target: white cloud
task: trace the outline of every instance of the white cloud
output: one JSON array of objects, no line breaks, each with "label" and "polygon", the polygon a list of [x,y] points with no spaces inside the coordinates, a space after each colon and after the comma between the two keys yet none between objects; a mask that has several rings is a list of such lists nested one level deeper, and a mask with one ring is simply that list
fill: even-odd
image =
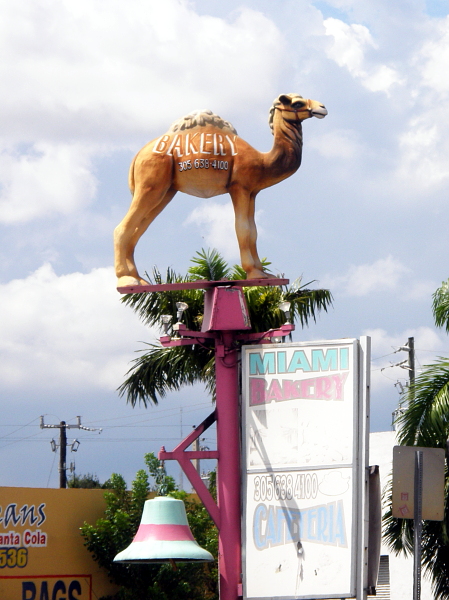
[{"label": "white cloud", "polygon": [[93,269],[89,274],[73,273],[57,277],[50,264],[45,264],[25,279],[10,281],[0,287],[0,310],[2,317],[0,344],[0,377],[5,387],[18,387],[31,389],[38,380],[40,389],[92,388],[113,391],[122,383],[133,351],[139,348],[138,340],[154,341],[154,334],[147,328],[142,326],[133,311],[120,303],[120,297],[115,288],[115,279],[112,268]]},{"label": "white cloud", "polygon": [[366,74],[363,69],[365,47],[369,46],[375,48],[377,47],[367,27],[359,24],[348,24],[336,18],[329,18],[324,20],[326,35],[333,37],[333,41],[332,52],[329,53],[339,66],[347,68],[351,74],[358,76]]},{"label": "white cloud", "polygon": [[363,82],[366,88],[373,92],[383,91],[387,93],[394,84],[403,83],[403,79],[398,76],[398,72],[394,69],[386,65],[379,65],[366,74],[363,78]]},{"label": "white cloud", "polygon": [[[239,261],[240,258],[234,223],[234,212],[230,198],[227,203],[222,204],[209,200],[194,209],[184,223],[184,225],[188,225],[193,224],[201,228],[203,237],[207,246],[217,249],[223,256],[227,260]],[[264,211],[256,211],[256,223]],[[263,228],[258,225],[258,235],[263,234]]]},{"label": "white cloud", "polygon": [[53,212],[66,214],[83,207],[95,196],[96,182],[91,161],[112,149],[135,146],[134,140],[147,132],[148,141],[165,131],[173,120],[197,108],[211,108],[218,112],[234,107],[236,112],[243,113],[250,97],[252,106],[274,96],[273,89],[283,65],[282,36],[272,21],[260,12],[242,7],[228,20],[197,14],[190,3],[184,0],[131,0],[125,4],[113,0],[105,4],[81,0],[48,0],[44,2],[25,0],[19,6],[1,0],[2,22],[0,26],[0,75],[5,92],[0,98],[2,129],[0,133],[0,220],[9,223],[31,220]]},{"label": "white cloud", "polygon": [[439,334],[435,330],[428,327],[419,327],[392,334],[381,328],[364,330],[363,335],[371,336],[372,376],[372,389],[377,393],[398,381],[404,386],[409,380],[409,373],[406,363],[403,367],[393,366],[408,360],[408,352],[398,349],[407,345],[409,336],[414,338],[415,352],[415,371],[418,376],[422,367],[435,361],[436,357],[442,355],[448,356],[449,350],[448,337],[443,333]]},{"label": "white cloud", "polygon": [[318,150],[322,156],[328,159],[338,159],[343,161],[347,161],[359,158],[363,152],[363,148],[358,139],[358,132],[351,130],[335,129],[321,135],[316,133],[313,138],[308,141],[309,146]]},{"label": "white cloud", "polygon": [[3,0],[0,45],[3,59],[0,71],[4,88],[9,91],[0,98],[0,106],[4,123],[3,134],[13,140],[33,142],[35,138],[90,139],[99,135],[123,144],[120,137],[169,122],[185,113],[215,100],[222,108],[254,96],[254,88],[258,97],[270,96],[282,62],[281,35],[271,20],[259,12],[243,7],[230,20],[198,15],[187,1],[181,0],[131,0],[124,4],[114,0],[105,4],[79,0],[50,0],[36,4],[35,0],[24,0],[19,10]]},{"label": "white cloud", "polygon": [[437,282],[426,279],[418,279],[413,276],[413,270],[391,255],[370,264],[353,265],[342,275],[327,274],[321,280],[322,285],[334,291],[345,296],[360,297],[375,293],[382,293],[400,290],[402,298],[417,301],[424,299],[429,301],[437,286]]},{"label": "white cloud", "polygon": [[449,62],[449,16],[443,19],[432,20],[433,29],[415,57],[415,61],[421,74],[422,80],[422,84],[435,92],[446,95],[449,91],[449,80],[447,76],[447,66]]},{"label": "white cloud", "polygon": [[339,276],[325,276],[322,280],[323,285],[349,296],[364,296],[375,291],[383,292],[387,290],[395,289],[399,284],[402,277],[410,273],[410,269],[391,256],[386,257],[388,258],[378,260],[371,264],[354,265],[350,267],[346,274]]},{"label": "white cloud", "polygon": [[[409,83],[412,90],[409,101],[411,105],[407,114],[408,118],[399,137],[400,160],[395,175],[400,184],[407,185],[416,192],[427,193],[431,190],[440,187],[449,180],[449,170],[447,164],[447,157],[449,153],[449,126],[447,120],[447,113],[449,109],[449,86],[445,84],[447,77],[439,61],[439,52],[443,55],[449,55],[449,31],[446,38],[435,42],[424,44],[410,61],[416,65],[414,72],[415,81]],[[435,56],[427,56],[426,60],[422,61],[422,54],[426,55],[426,48],[431,45]]]},{"label": "white cloud", "polygon": [[399,137],[400,160],[395,175],[398,184],[409,188],[411,195],[428,192],[442,187],[449,179],[447,160],[449,153],[449,127],[447,119],[447,113],[449,109],[449,84],[447,74],[447,65],[449,58],[449,16],[445,19],[434,19],[428,26],[428,35],[418,46],[409,59],[410,115]]},{"label": "white cloud", "polygon": [[72,145],[37,143],[25,153],[20,154],[6,150],[0,153],[0,179],[2,183],[0,194],[0,222],[6,223],[23,222],[54,212],[68,214],[88,204],[96,193],[96,181],[91,171],[91,164],[89,152],[79,145]]},{"label": "white cloud", "polygon": [[333,60],[341,67],[345,67],[354,78],[359,78],[364,86],[372,92],[383,91],[388,93],[392,85],[403,81],[398,74],[397,70],[390,66],[383,64],[370,64],[366,56],[368,50],[378,50],[378,46],[374,40],[369,30],[365,25],[357,24],[349,24],[335,18],[324,19],[324,24],[326,35],[331,37],[333,42],[327,53],[329,58]]}]

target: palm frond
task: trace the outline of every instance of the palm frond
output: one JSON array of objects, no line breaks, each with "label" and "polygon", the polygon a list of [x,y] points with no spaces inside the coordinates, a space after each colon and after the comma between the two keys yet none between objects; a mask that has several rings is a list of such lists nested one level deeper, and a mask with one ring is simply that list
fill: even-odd
[{"label": "palm frond", "polygon": [[120,396],[126,395],[128,403],[135,407],[140,402],[146,407],[149,402],[158,404],[159,397],[164,397],[169,391],[178,391],[183,386],[201,382],[205,384],[206,390],[210,393],[214,387],[214,370],[210,364],[213,359],[212,351],[199,345],[187,346],[178,346],[165,348],[152,344],[146,344],[151,348],[132,363],[134,364],[127,373],[128,377],[118,389]]},{"label": "palm frond", "polygon": [[[176,303],[180,301],[186,302],[190,308],[183,314],[183,321],[188,328],[194,330],[199,330],[201,326],[201,319],[198,317],[203,314],[204,298],[202,290],[190,289],[185,290],[165,291],[156,293],[128,294],[122,298],[122,302],[130,307],[137,313],[144,324],[150,326],[160,326],[161,315],[167,314],[172,316],[173,323],[175,321],[177,312]],[[176,273],[170,268],[167,269],[165,278],[164,279],[156,266],[153,270],[153,277],[149,279],[150,284],[173,283],[187,282],[192,280],[190,276],[182,276]]]},{"label": "palm frond", "polygon": [[449,332],[449,278],[447,281],[443,282],[441,286],[436,290],[433,296],[432,310],[436,326],[444,328]]},{"label": "palm frond", "polygon": [[190,260],[193,264],[188,270],[191,279],[202,279],[210,281],[217,281],[230,278],[231,271],[227,263],[215,249],[209,250],[202,249],[196,253],[197,255]]},{"label": "palm frond", "polygon": [[[181,386],[202,382],[213,399],[215,395],[215,361],[213,347],[199,345],[163,348],[158,345],[147,344],[148,350],[144,352],[134,362],[118,392],[133,406],[141,402],[146,406],[150,403],[157,404],[159,398],[164,397],[167,392],[179,390]],[[299,281],[284,290],[276,286],[246,287],[244,291],[249,311],[253,332],[261,332],[280,327],[285,321],[285,315],[278,307],[283,300],[290,300],[292,320],[299,320],[302,326],[307,325],[322,310],[327,311],[332,302],[332,296],[328,290],[311,290],[301,286]],[[176,302],[183,301],[189,305],[182,317],[187,329],[201,331],[204,308],[204,295],[202,290],[186,289],[185,290],[127,295],[121,300],[136,312],[145,325],[160,327],[161,315],[170,315],[175,323],[177,310]],[[181,276],[168,267],[164,278],[156,266],[148,280],[156,284],[185,282],[200,279],[214,280],[229,279],[246,279],[246,274],[238,264],[231,268],[216,250],[200,250],[193,259],[187,276]],[[262,265],[267,268],[270,264],[265,258]]]},{"label": "palm frond", "polygon": [[[442,448],[447,449],[447,440],[449,436],[449,359],[440,358],[433,364],[425,366],[423,371],[405,393],[402,400],[405,410],[397,422],[399,429],[398,441],[402,445]],[[448,535],[449,515],[449,504],[446,499],[443,521],[423,521],[422,536],[422,563],[425,570],[431,578],[434,597],[443,600],[449,600],[449,539]],[[384,538],[392,550],[397,553],[402,551],[409,554],[413,553],[413,520],[394,518],[391,509],[383,515]],[[445,497],[447,500],[449,489],[449,474],[446,468],[445,481]],[[387,493],[387,504],[391,507],[392,497],[392,487],[390,483]]]},{"label": "palm frond", "polygon": [[414,445],[446,448],[446,441],[449,436],[449,359],[440,358],[433,364],[425,366],[422,372],[408,389],[404,397],[405,403],[407,408],[398,420],[400,431],[398,438],[401,445]]},{"label": "palm frond", "polygon": [[327,312],[328,308],[332,306],[333,300],[331,292],[325,289],[308,289],[305,287],[311,283],[306,284],[298,289],[288,288],[284,294],[284,299],[291,302],[291,310],[293,318],[299,319],[302,327],[309,325],[310,321],[316,322],[317,314],[321,311]]}]

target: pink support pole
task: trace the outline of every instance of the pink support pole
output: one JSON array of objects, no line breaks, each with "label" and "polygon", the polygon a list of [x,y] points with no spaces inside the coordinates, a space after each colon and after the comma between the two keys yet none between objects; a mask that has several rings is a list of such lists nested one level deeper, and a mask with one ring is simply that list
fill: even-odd
[{"label": "pink support pole", "polygon": [[[148,292],[201,288],[212,292],[220,287],[226,290],[205,297],[205,320],[207,324],[204,331],[190,331],[180,322],[173,327],[176,333],[174,337],[167,335],[161,337],[160,342],[164,347],[188,345],[215,339],[216,410],[172,452],[166,452],[164,446],[159,453],[160,460],[177,460],[193,485],[219,530],[219,588],[220,600],[237,600],[242,596],[241,519],[240,409],[239,400],[239,350],[235,342],[254,343],[269,343],[272,337],[284,337],[294,330],[294,325],[289,323],[263,333],[249,333],[249,319],[245,303],[237,300],[233,291],[239,287],[279,285],[289,284],[287,279],[265,279],[259,280],[227,281],[204,281],[119,288],[121,293]],[[192,458],[217,458],[217,506],[191,462]],[[217,451],[208,452],[202,451],[193,452],[185,450],[200,434],[216,420],[217,427]]]},{"label": "pink support pole", "polygon": [[241,575],[242,571],[241,562],[241,484],[239,420],[240,415],[239,404],[238,375],[238,352],[225,353],[233,339],[232,333],[223,332],[223,338],[224,344],[217,340],[215,352],[216,390],[217,445],[220,450],[217,473],[217,491],[220,514],[219,547],[219,578],[220,600],[236,600],[241,593]]}]

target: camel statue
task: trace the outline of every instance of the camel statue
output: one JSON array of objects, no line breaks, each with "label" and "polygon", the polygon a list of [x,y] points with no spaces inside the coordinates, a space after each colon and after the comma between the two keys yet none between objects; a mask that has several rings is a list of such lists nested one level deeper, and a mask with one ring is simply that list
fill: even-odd
[{"label": "camel statue", "polygon": [[241,138],[231,124],[209,111],[197,111],[173,123],[167,133],[149,143],[140,150],[132,162],[129,175],[129,184],[133,197],[129,211],[114,232],[115,269],[118,280],[117,287],[147,285],[146,281],[139,276],[134,260],[134,251],[137,243],[148,227],[179,191],[202,198],[208,198],[227,193],[231,196],[235,214],[235,229],[241,257],[241,264],[249,279],[264,279],[272,276],[264,271],[256,248],[255,197],[262,189],[272,186],[292,175],[300,167],[302,152],[302,121],[311,117],[323,118],[328,114],[324,105],[316,101],[306,99],[296,94],[282,94],[274,102],[270,110],[269,122],[274,136],[273,148],[267,153],[259,152]]}]

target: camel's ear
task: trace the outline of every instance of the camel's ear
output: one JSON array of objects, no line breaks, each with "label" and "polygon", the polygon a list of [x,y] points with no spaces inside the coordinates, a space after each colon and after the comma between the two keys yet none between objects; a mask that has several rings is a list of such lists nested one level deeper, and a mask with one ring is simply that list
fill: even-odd
[{"label": "camel's ear", "polygon": [[283,94],[279,96],[279,100],[282,104],[286,105],[290,105],[291,104],[291,100],[287,95]]}]

